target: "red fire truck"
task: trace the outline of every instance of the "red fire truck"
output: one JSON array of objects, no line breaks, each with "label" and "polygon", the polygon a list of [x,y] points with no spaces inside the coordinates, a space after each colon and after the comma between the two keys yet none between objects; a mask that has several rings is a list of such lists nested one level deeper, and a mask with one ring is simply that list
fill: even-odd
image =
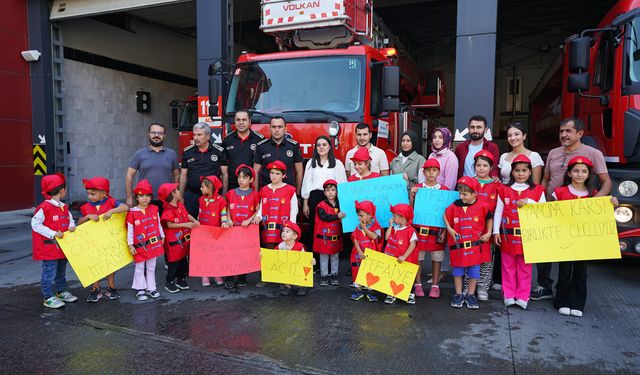
[{"label": "red fire truck", "polygon": [[640,0],[620,0],[608,13],[596,28],[586,30],[566,40],[563,55],[547,72],[530,97],[530,147],[538,152],[546,152],[559,144],[558,133],[560,118],[577,117],[583,120],[586,128],[582,141],[602,151],[608,164],[609,173],[613,182],[612,193],[622,203],[615,210],[620,242],[620,250],[624,256],[640,256],[640,195],[637,190],[640,179],[640,11]]}]

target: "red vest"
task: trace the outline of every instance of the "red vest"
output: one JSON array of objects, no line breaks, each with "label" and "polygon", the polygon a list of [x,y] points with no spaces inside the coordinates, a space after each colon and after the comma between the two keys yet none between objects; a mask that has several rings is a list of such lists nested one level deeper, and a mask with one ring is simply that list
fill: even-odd
[{"label": "red vest", "polygon": [[[404,255],[410,244],[411,238],[416,232],[414,228],[408,225],[405,229],[399,230],[393,228],[387,242],[384,252],[386,254],[397,258]],[[418,264],[418,250],[415,248],[406,260],[411,263]]]},{"label": "red vest", "polygon": [[[58,207],[46,201],[44,201],[36,208],[34,214],[43,209],[44,219],[43,225],[50,229],[55,231],[66,232],[70,224],[68,206],[66,204],[62,207]],[[55,239],[49,239],[34,231],[32,231],[33,260],[50,260],[65,259],[65,256]]]},{"label": "red vest", "polygon": [[321,208],[326,214],[337,214],[339,212],[339,208],[331,206],[329,202],[324,200],[318,204],[315,210],[314,239],[313,237],[313,251],[322,254],[335,254],[342,251],[343,247],[341,222],[339,219],[335,221],[322,221],[318,213]]},{"label": "red vest", "polygon": [[459,206],[454,203],[446,209],[445,214],[450,225],[460,236],[461,238],[455,239],[448,235],[448,241],[450,248],[450,264],[454,267],[465,267],[482,264],[486,258],[483,253],[484,248],[482,248],[479,239],[486,231],[486,218],[490,211],[488,205],[477,199],[475,203],[469,206]]},{"label": "red vest", "polygon": [[201,224],[210,226],[219,227],[222,225],[221,218],[221,214],[224,208],[226,208],[226,203],[224,199],[220,195],[216,195],[211,198],[203,196],[199,197],[199,209],[198,220]]},{"label": "red vest", "polygon": [[380,177],[382,176],[379,173],[375,172],[371,172],[370,174],[365,177],[358,177],[356,174],[350,175],[347,181],[350,182],[364,180]]},{"label": "red vest", "polygon": [[593,191],[592,194],[585,196],[578,196],[574,194],[570,191],[568,186],[562,186],[560,187],[555,189],[554,192],[556,199],[556,200],[560,201],[563,200],[582,199],[591,197],[597,193],[597,191]]},{"label": "red vest", "polygon": [[127,223],[133,225],[133,245],[136,251],[136,255],[134,255],[134,261],[137,263],[152,259],[163,254],[163,248],[160,235],[160,229],[158,225],[158,208],[154,205],[149,205],[145,211],[131,210],[127,212]]},{"label": "red vest", "polygon": [[477,193],[477,199],[486,203],[489,207],[491,212],[495,212],[495,209],[497,204],[497,200],[499,183],[495,182],[484,184],[480,183],[481,188]]},{"label": "red vest", "polygon": [[296,188],[290,185],[287,184],[274,190],[267,185],[260,190],[261,208],[262,217],[260,234],[262,242],[271,243],[279,243],[281,240],[281,232],[283,223],[290,220],[290,209],[291,201],[296,193]]},{"label": "red vest", "polygon": [[[446,229],[442,228],[425,226],[419,225],[414,225],[418,238],[416,249],[416,251],[440,251],[444,250],[444,243],[438,243],[437,239],[442,231]],[[447,186],[441,185],[439,190],[450,190]],[[423,188],[428,188],[425,183],[421,184],[416,187]]]},{"label": "red vest", "polygon": [[175,262],[185,258],[189,251],[190,237],[190,228],[168,228],[167,223],[171,222],[176,224],[189,222],[188,215],[189,215],[183,203],[178,202],[176,206],[166,203],[164,205],[163,212],[161,216],[161,221],[165,236],[164,249],[166,256],[168,262]]},{"label": "red vest", "polygon": [[531,199],[537,202],[544,192],[544,188],[540,185],[535,185],[533,189],[527,189],[521,192],[518,192],[509,186],[503,186],[498,190],[499,196],[504,204],[499,234],[501,238],[501,251],[514,255],[522,255],[523,251],[521,238],[519,217],[517,207],[517,201],[521,199]]},{"label": "red vest", "polygon": [[242,222],[246,220],[250,217],[255,214],[260,201],[258,192],[252,190],[250,194],[246,196],[240,196],[237,194],[235,189],[234,189],[227,192],[226,197],[229,207],[228,216],[232,219],[233,225],[238,226],[242,224]]},{"label": "red vest", "polygon": [[[367,228],[374,233],[377,230],[381,231],[378,239],[374,240],[368,237],[360,227],[360,225],[352,232],[351,237],[353,243],[357,242],[364,254],[365,248],[368,248],[379,252],[382,247],[382,237],[384,233],[381,227],[374,217],[372,224]],[[352,273],[352,280],[355,282],[360,264],[361,260],[355,247],[353,247],[350,258]]]},{"label": "red vest", "polygon": [[92,205],[91,203],[87,203],[83,204],[80,208],[82,216],[86,216],[90,214],[101,215],[112,209],[116,207],[116,203],[117,203],[115,199],[109,196],[104,203],[98,206]]}]

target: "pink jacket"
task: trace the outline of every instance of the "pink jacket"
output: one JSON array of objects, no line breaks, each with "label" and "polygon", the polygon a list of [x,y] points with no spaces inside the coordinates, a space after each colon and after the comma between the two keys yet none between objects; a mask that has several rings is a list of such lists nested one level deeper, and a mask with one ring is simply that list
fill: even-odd
[{"label": "pink jacket", "polygon": [[440,164],[440,174],[438,177],[438,183],[447,187],[451,190],[455,190],[457,179],[458,170],[459,164],[458,160],[454,152],[446,148],[437,152],[433,152],[429,155],[429,159],[433,158],[437,159]]}]

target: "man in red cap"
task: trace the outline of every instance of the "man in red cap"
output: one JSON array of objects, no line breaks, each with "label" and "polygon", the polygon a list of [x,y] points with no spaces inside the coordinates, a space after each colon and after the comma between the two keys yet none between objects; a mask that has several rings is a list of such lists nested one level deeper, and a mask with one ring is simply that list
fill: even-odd
[{"label": "man in red cap", "polygon": [[[78,221],[78,226],[90,220],[96,221],[100,221],[100,215],[102,215],[104,220],[108,220],[113,214],[127,212],[129,208],[127,205],[117,201],[109,195],[110,189],[110,185],[109,180],[101,176],[97,176],[89,179],[83,179],[83,184],[87,192],[88,198],[88,202],[81,206],[80,210],[83,216]],[[112,300],[120,298],[119,292],[115,286],[115,273],[112,273],[107,276],[107,284],[106,297]],[[100,286],[100,279],[93,284],[89,295],[86,301],[92,303],[99,301],[103,295]]]},{"label": "man in red cap", "polygon": [[62,174],[45,175],[41,181],[41,191],[46,199],[35,210],[34,216],[31,221],[32,233],[33,260],[42,260],[41,288],[44,299],[44,306],[50,308],[59,308],[65,305],[65,302],[75,302],[78,298],[70,293],[66,281],[66,273],[67,259],[55,239],[62,238],[67,230],[71,232],[75,231],[75,224],[67,205],[62,202],[66,195],[66,180]]},{"label": "man in red cap", "polygon": [[[415,251],[417,242],[417,235],[415,229],[411,226],[414,214],[410,205],[406,204],[398,204],[390,207],[392,217],[389,221],[389,226],[386,232],[385,237],[387,243],[384,250],[385,254],[390,255],[398,259],[400,263],[406,261],[418,265],[418,252]],[[415,304],[415,300],[414,287],[407,301],[408,304]],[[396,301],[394,296],[388,295],[384,302],[388,304],[392,304]]]},{"label": "man in red cap", "polygon": [[[331,284],[335,286],[339,285],[339,254],[343,247],[342,234],[342,226],[340,220],[346,216],[345,213],[340,211],[340,207],[337,198],[337,182],[331,179],[324,182],[323,185],[325,199],[316,206],[313,236],[313,251],[320,254],[321,286],[327,286],[330,278]],[[329,263],[331,260],[331,274],[329,274]]]}]

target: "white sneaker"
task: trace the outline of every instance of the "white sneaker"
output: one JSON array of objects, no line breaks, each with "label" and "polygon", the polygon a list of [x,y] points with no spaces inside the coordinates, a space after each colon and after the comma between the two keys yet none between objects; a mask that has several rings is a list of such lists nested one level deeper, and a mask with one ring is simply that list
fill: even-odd
[{"label": "white sneaker", "polygon": [[515,301],[515,304],[522,308],[524,310],[528,309],[527,308],[528,302],[523,300],[519,300],[519,299]]},{"label": "white sneaker", "polygon": [[202,286],[205,287],[209,286],[211,285],[210,280],[208,277],[202,277]]},{"label": "white sneaker", "polygon": [[487,291],[482,290],[478,290],[477,296],[478,300],[483,301],[487,301],[489,300],[489,296]]},{"label": "white sneaker", "polygon": [[568,316],[570,315],[570,308],[566,307],[562,307],[558,309],[558,313],[561,315]]},{"label": "white sneaker", "polygon": [[56,296],[54,295],[44,300],[43,305],[46,307],[56,309],[65,306],[65,303]]},{"label": "white sneaker", "polygon": [[66,303],[74,302],[78,300],[78,297],[77,297],[68,291],[65,290],[57,295],[58,299]]},{"label": "white sneaker", "polygon": [[570,311],[570,315],[573,316],[578,317],[582,317],[583,315],[582,311],[580,310],[571,309]]},{"label": "white sneaker", "polygon": [[503,285],[495,283],[497,284],[493,284],[491,287],[493,290],[500,291],[502,290],[502,286]]},{"label": "white sneaker", "polygon": [[516,300],[513,298],[506,298],[505,297],[504,302],[505,307],[509,307],[514,305],[516,304]]}]

